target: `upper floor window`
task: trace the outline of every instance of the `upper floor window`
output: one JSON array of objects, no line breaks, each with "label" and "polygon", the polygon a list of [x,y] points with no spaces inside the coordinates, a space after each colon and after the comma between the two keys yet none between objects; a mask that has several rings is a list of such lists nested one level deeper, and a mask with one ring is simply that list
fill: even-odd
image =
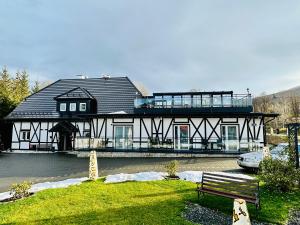
[{"label": "upper floor window", "polygon": [[73,112],[76,111],[76,103],[70,103],[69,111]]},{"label": "upper floor window", "polygon": [[21,140],[25,141],[29,141],[30,139],[30,130],[25,130],[21,131],[21,136],[20,134]]},{"label": "upper floor window", "polygon": [[60,111],[65,112],[66,110],[66,103],[60,103]]},{"label": "upper floor window", "polygon": [[79,109],[81,112],[85,112],[86,110],[86,103],[80,103],[79,108]]}]

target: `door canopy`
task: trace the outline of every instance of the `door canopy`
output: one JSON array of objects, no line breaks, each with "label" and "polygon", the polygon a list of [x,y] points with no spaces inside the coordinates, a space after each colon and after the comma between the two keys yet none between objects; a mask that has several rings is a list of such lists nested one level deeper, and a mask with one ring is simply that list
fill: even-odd
[{"label": "door canopy", "polygon": [[68,133],[70,134],[74,132],[78,132],[79,131],[78,128],[77,128],[71,123],[67,121],[62,121],[58,123],[49,130],[51,132],[55,132]]}]

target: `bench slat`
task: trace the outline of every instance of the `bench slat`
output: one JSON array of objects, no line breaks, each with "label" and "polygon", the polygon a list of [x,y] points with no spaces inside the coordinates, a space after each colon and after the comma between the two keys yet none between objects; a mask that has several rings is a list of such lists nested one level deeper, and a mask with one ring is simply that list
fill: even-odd
[{"label": "bench slat", "polygon": [[255,193],[257,190],[257,188],[253,189],[252,187],[251,189],[245,186],[238,186],[230,185],[229,183],[225,185],[217,183],[203,183],[202,187],[207,187],[205,186],[211,187],[227,190],[231,190],[238,191],[238,190],[251,193]]},{"label": "bench slat", "polygon": [[210,176],[221,177],[235,179],[247,181],[255,181],[255,179],[246,178],[240,177],[231,176],[227,175],[218,174],[206,172],[204,174],[203,172],[203,177],[207,175]]},{"label": "bench slat", "polygon": [[255,180],[252,182],[239,181],[238,179],[231,180],[217,177],[204,177],[202,178],[204,181],[210,179],[208,180],[215,181],[231,182],[233,183],[240,184],[240,183],[244,184],[253,185],[251,186],[256,185],[257,185],[257,182],[259,181]]},{"label": "bench slat", "polygon": [[218,186],[229,187],[227,186],[231,187],[240,188],[254,191],[257,190],[257,184],[256,186],[252,185],[247,185],[246,183],[242,183],[238,184],[230,182],[217,182],[210,180],[204,180],[203,183],[203,185],[207,184],[220,185]]},{"label": "bench slat", "polygon": [[248,180],[240,179],[235,177],[233,178],[229,177],[215,176],[205,175],[204,174],[203,179],[215,179],[229,181],[227,180],[234,181],[242,183],[246,183],[253,184],[257,183],[257,180],[256,179]]},{"label": "bench slat", "polygon": [[202,189],[209,189],[215,191],[227,192],[229,193],[240,194],[238,193],[249,196],[254,196],[255,198],[255,192],[241,189],[236,189],[233,187],[225,187],[225,188],[221,186],[208,185],[204,185],[203,184]]},{"label": "bench slat", "polygon": [[212,183],[225,186],[227,186],[242,187],[240,188],[247,187],[249,189],[256,189],[258,183],[255,184],[257,185],[251,184],[240,182],[233,182],[229,180],[227,181],[223,181],[210,179],[206,179],[201,183]]},{"label": "bench slat", "polygon": [[203,189],[199,191],[202,192],[203,192],[215,195],[223,196],[224,197],[228,197],[233,199],[238,198],[242,198],[246,201],[250,203],[251,203],[255,204],[256,202],[256,198],[253,198],[246,196],[236,194],[235,196],[235,194],[231,194],[223,192],[214,191],[210,190]]}]

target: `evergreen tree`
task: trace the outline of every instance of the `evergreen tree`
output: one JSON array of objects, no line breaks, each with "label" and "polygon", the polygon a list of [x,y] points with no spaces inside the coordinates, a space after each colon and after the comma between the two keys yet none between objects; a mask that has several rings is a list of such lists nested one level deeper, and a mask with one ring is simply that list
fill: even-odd
[{"label": "evergreen tree", "polygon": [[24,99],[30,95],[29,78],[29,77],[28,73],[24,70],[21,72],[20,87],[21,95],[20,95],[21,97],[18,103],[19,103],[24,100]]},{"label": "evergreen tree", "polygon": [[7,70],[5,66],[0,73],[0,118],[1,118],[7,115],[14,107],[14,105],[12,99],[12,79]]},{"label": "evergreen tree", "polygon": [[13,101],[15,104],[19,104],[21,102],[30,94],[29,85],[29,77],[26,71],[25,70],[21,72],[17,72],[14,80],[13,81],[13,89],[14,87]]},{"label": "evergreen tree", "polygon": [[12,78],[5,67],[4,67],[0,73],[0,118],[2,118],[6,116],[22,101],[30,94],[29,83],[29,77],[26,71],[25,70],[21,72],[17,71],[15,78]]}]

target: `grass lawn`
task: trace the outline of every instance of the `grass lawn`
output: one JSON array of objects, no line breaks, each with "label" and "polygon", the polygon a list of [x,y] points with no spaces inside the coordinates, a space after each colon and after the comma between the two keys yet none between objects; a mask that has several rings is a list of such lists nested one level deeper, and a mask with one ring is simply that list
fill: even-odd
[{"label": "grass lawn", "polygon": [[[197,195],[195,191],[195,184],[183,181],[164,181],[142,182],[130,182],[115,184],[104,184],[102,180],[94,182],[86,182],[78,186],[74,186],[64,189],[55,189],[42,191],[26,199],[6,204],[0,204],[0,223],[3,224],[156,224],[192,224],[181,218],[181,214],[184,209],[186,201],[197,202]],[[283,223],[287,216],[288,210],[293,207],[299,207],[300,191],[290,194],[271,194],[263,190],[262,193],[262,210],[258,213],[257,217],[261,220],[277,223]],[[231,215],[233,201],[225,198],[206,195],[200,200],[202,205],[219,209]],[[255,212],[254,207],[249,206],[250,214],[254,216]]]}]

